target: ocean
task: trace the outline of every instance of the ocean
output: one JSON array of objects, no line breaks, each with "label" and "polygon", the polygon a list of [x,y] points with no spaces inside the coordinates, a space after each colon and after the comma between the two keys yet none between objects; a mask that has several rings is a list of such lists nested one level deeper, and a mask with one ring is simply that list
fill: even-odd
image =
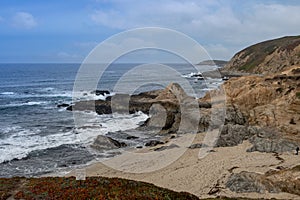
[{"label": "ocean", "polygon": [[[73,113],[65,108],[57,106],[63,103],[72,104],[72,94],[74,83],[80,64],[0,64],[0,177],[24,176],[31,177],[53,172],[65,172],[79,166],[86,165],[100,159],[115,155],[121,152],[97,152],[92,150],[89,146],[98,135],[104,135],[109,133],[138,127],[148,116],[140,112],[130,115],[100,115],[90,112],[81,112],[80,115],[84,118],[89,119],[80,127],[75,127]],[[203,96],[206,91],[217,87],[222,83],[222,79],[216,79],[196,80],[192,75],[198,72],[191,65],[183,64],[168,64],[185,77],[196,91],[197,97]],[[97,89],[110,91],[113,96],[114,86],[121,76],[138,64],[112,64],[105,72],[98,85]],[[105,96],[98,96],[89,91],[82,91],[82,100],[93,99],[105,99]],[[152,85],[145,87],[141,87],[138,92],[164,88],[162,86]],[[216,66],[201,66],[201,72],[216,68]],[[87,82],[91,77],[85,77]]]}]

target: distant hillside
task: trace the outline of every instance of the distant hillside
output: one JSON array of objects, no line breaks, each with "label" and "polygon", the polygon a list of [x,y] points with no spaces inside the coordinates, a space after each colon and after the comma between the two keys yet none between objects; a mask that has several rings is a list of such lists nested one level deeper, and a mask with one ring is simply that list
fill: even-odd
[{"label": "distant hillside", "polygon": [[234,56],[223,69],[231,71],[237,71],[253,73],[260,73],[264,74],[271,73],[280,72],[284,70],[288,67],[292,65],[300,64],[300,36],[289,36],[276,39],[262,42],[248,47],[234,55]]},{"label": "distant hillside", "polygon": [[206,60],[202,61],[196,65],[216,65],[221,67],[225,66],[228,62],[229,61],[219,60]]}]

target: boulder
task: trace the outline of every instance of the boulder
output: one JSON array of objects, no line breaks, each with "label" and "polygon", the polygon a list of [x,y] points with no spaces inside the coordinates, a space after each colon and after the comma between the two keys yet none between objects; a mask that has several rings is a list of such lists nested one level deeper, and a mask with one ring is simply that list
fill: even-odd
[{"label": "boulder", "polygon": [[172,144],[168,146],[162,146],[155,149],[153,150],[156,151],[161,151],[169,149],[178,148],[179,148],[179,146],[175,144]]},{"label": "boulder", "polygon": [[232,174],[229,178],[226,184],[226,187],[230,189],[232,191],[239,193],[247,193],[254,192],[258,193],[273,192],[281,192],[280,188],[274,186],[274,184],[271,180],[265,179],[267,178],[263,175],[259,174],[256,173],[243,171],[243,172],[236,174]]},{"label": "boulder", "polygon": [[162,144],[164,144],[164,142],[157,140],[152,140],[150,141],[146,143],[145,142],[145,146],[152,147]]},{"label": "boulder", "polygon": [[248,148],[247,152],[259,151],[260,152],[275,153],[290,152],[294,151],[297,147],[299,145],[293,141],[287,139],[279,138],[274,139],[257,137],[252,137],[251,139],[250,137],[250,141],[253,145],[249,150]]},{"label": "boulder", "polygon": [[298,178],[300,170],[300,165],[289,168],[280,168],[280,167],[275,170],[273,169],[268,171],[264,174],[260,174],[253,172],[248,172],[244,171],[237,173],[231,174],[226,183],[226,187],[235,192],[240,193],[248,193],[252,192],[263,193],[267,192],[274,193],[283,192],[298,195],[300,195],[300,181]]},{"label": "boulder", "polygon": [[140,137],[134,136],[127,136],[126,138],[127,140],[131,140],[138,139]]},{"label": "boulder", "polygon": [[100,135],[99,134],[91,146],[93,148],[99,151],[115,149],[128,146],[123,142],[120,142],[109,137],[104,136]]},{"label": "boulder", "polygon": [[196,143],[191,145],[187,148],[193,149],[200,148],[204,148],[208,147],[208,145],[203,143]]}]

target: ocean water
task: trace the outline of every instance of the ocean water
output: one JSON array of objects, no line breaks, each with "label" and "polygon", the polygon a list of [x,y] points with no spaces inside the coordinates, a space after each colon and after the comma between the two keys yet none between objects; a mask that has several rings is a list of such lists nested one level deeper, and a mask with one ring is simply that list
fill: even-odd
[{"label": "ocean water", "polygon": [[[131,129],[136,127],[142,122],[146,120],[148,116],[140,112],[132,115],[100,115],[90,112],[81,112],[80,116],[84,119],[86,123],[76,127],[74,123],[73,113],[63,108],[58,108],[57,105],[64,103],[72,103],[72,94],[74,83],[80,64],[0,64],[0,177],[23,176],[34,176],[46,173],[69,169],[78,166],[92,162],[97,159],[115,155],[118,152],[97,152],[88,147],[98,135],[103,135],[121,130]],[[218,87],[222,81],[218,79],[210,79],[198,81],[188,75],[197,72],[192,66],[181,64],[171,64],[170,66],[180,72],[190,83],[197,93],[198,97],[203,95],[206,91]],[[114,86],[120,78],[137,64],[114,64],[107,69],[100,81],[97,88],[108,90],[114,93]],[[82,99],[104,99],[104,96],[97,96],[89,91],[82,91]],[[137,92],[164,88],[154,84],[139,88]],[[216,67],[206,66],[202,67],[202,72]],[[87,82],[91,77],[85,77]]]}]

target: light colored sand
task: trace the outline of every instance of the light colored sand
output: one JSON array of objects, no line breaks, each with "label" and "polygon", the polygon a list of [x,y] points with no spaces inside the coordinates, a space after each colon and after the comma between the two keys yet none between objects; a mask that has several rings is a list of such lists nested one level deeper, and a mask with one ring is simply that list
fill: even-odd
[{"label": "light colored sand", "polygon": [[[273,197],[285,199],[298,199],[300,197],[284,193],[276,194],[267,193],[263,194],[250,193],[246,194],[236,194],[225,188],[224,185],[227,179],[230,174],[229,170],[234,167],[233,172],[247,171],[254,172],[263,173],[278,166],[290,167],[300,163],[300,156],[296,156],[291,153],[286,153],[279,156],[285,159],[283,164],[272,153],[261,153],[257,152],[247,153],[246,150],[252,145],[247,141],[237,147],[215,148],[214,151],[208,154],[203,158],[199,160],[199,149],[187,149],[189,142],[196,135],[186,135],[170,142],[181,146],[178,148],[164,150],[159,153],[153,151],[154,148],[149,148],[134,152],[130,152],[104,162],[95,163],[85,168],[87,176],[94,176],[117,177],[148,182],[159,186],[177,191],[186,191],[196,195],[201,198],[209,197],[208,192],[218,183],[221,188],[221,192],[216,195],[235,196],[241,196],[255,198],[271,198]],[[201,142],[204,138],[204,134],[197,134],[193,143]],[[66,176],[75,176],[77,172],[73,171]],[[112,167],[122,169],[121,171],[111,168]],[[170,164],[161,169],[160,168],[166,164]],[[179,154],[182,155],[178,160],[177,158]],[[136,173],[138,172],[146,172],[144,173]]]}]

